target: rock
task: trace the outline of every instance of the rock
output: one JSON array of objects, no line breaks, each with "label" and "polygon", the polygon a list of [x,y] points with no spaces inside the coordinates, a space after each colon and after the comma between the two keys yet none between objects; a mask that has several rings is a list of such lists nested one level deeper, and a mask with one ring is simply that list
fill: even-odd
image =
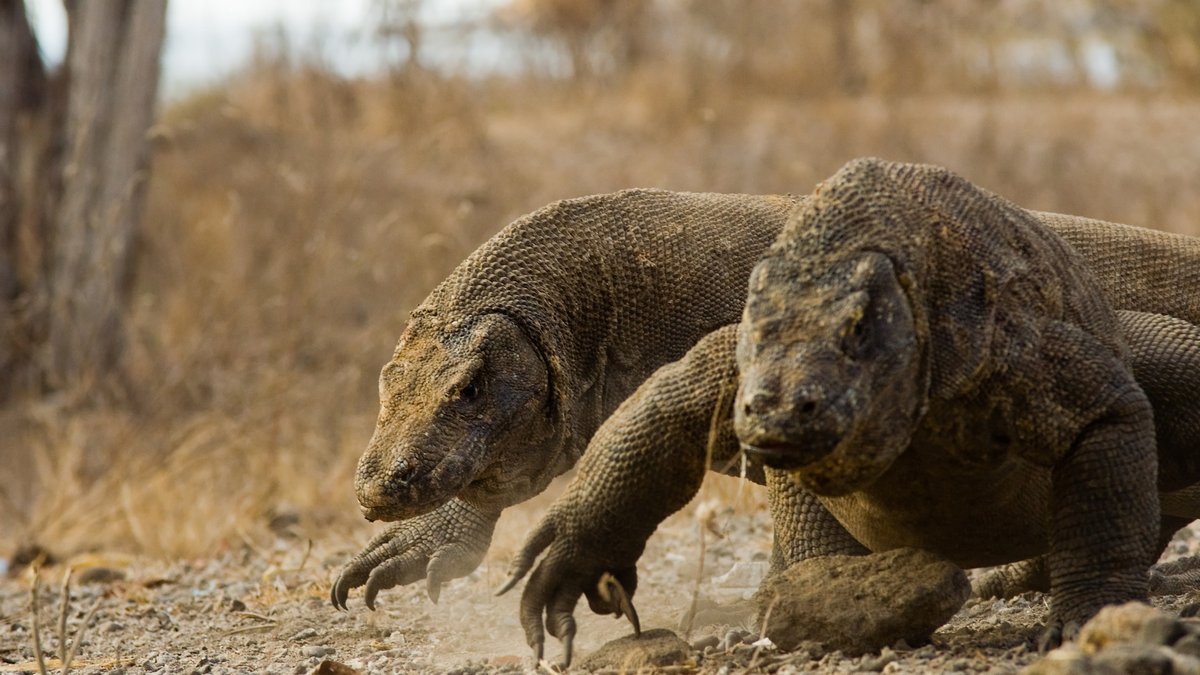
[{"label": "rock", "polygon": [[118,569],[100,566],[85,568],[75,575],[76,582],[83,585],[90,584],[110,584],[115,582],[124,580],[126,576],[124,572]]},{"label": "rock", "polygon": [[897,655],[895,651],[885,646],[877,657],[864,657],[859,669],[864,671],[875,672],[881,672],[888,664],[897,660]]},{"label": "rock", "polygon": [[732,650],[736,646],[745,643],[749,633],[738,630],[729,630],[724,636],[719,645],[722,650],[727,652]]},{"label": "rock", "polygon": [[1052,652],[1022,672],[1034,675],[1056,675],[1062,673],[1136,673],[1143,674],[1192,673],[1200,675],[1200,660],[1192,653],[1197,647],[1197,636],[1190,633],[1186,625],[1175,616],[1140,602],[1130,602],[1122,605],[1105,607],[1081,629],[1077,645],[1067,645]]},{"label": "rock", "polygon": [[360,671],[345,664],[335,661],[329,660],[325,660],[309,671],[309,675],[359,675]]},{"label": "rock", "polygon": [[1178,640],[1173,645],[1173,649],[1184,655],[1195,658],[1200,658],[1200,635],[1190,634]]},{"label": "rock", "polygon": [[910,644],[924,642],[960,608],[970,595],[970,586],[967,576],[961,569],[930,553],[914,549],[897,549],[867,556],[832,556],[807,560],[767,579],[755,598],[759,607],[758,624],[767,619],[766,636],[782,649],[790,651],[804,641],[822,642],[831,650],[841,650],[850,656],[872,652],[903,639]]},{"label": "rock", "polygon": [[290,640],[299,642],[309,639],[318,635],[318,631],[312,627],[303,629],[290,637]]},{"label": "rock", "polygon": [[631,635],[608,642],[595,652],[580,661],[579,667],[586,670],[601,670],[634,671],[676,665],[689,665],[694,662],[693,651],[689,644],[668,629],[654,629],[643,632],[639,638]]},{"label": "rock", "polygon": [[1103,607],[1080,631],[1078,641],[1083,652],[1089,654],[1098,653],[1113,643],[1132,642],[1149,645],[1170,645],[1187,632],[1176,617],[1141,602],[1129,602],[1122,605]]}]

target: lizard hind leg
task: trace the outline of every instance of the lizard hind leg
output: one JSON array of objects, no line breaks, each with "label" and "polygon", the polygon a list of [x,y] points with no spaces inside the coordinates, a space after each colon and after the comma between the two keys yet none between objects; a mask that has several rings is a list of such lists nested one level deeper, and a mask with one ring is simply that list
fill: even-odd
[{"label": "lizard hind leg", "polygon": [[[1009,598],[1027,592],[1049,592],[1050,582],[1045,555],[1032,558],[982,570],[972,579],[972,596],[982,598]],[[1200,556],[1190,556],[1174,561],[1156,564],[1149,571],[1150,595],[1178,594],[1191,590],[1200,589]],[[1158,551],[1164,552],[1177,531],[1189,523],[1192,519],[1163,515],[1161,523]]]},{"label": "lizard hind leg", "polygon": [[1158,487],[1164,498],[1164,513],[1200,519],[1200,403],[1196,397],[1200,390],[1200,326],[1166,315],[1119,310],[1117,315],[1132,356],[1131,365],[1135,378],[1146,394],[1153,408],[1158,449],[1159,470]]}]

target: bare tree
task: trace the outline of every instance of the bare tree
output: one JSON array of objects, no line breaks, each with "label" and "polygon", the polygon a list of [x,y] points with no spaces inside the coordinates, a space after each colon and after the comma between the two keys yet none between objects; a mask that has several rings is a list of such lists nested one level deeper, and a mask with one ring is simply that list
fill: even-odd
[{"label": "bare tree", "polygon": [[0,287],[6,305],[4,332],[0,334],[0,383],[0,399],[20,393],[81,387],[85,390],[112,372],[118,363],[124,340],[122,316],[130,283],[148,161],[148,131],[153,121],[165,20],[165,0],[67,0],[69,32],[67,54],[61,72],[48,77],[38,55],[21,0],[0,0],[0,37],[16,36],[2,43],[14,58],[0,58],[0,89],[20,93],[0,100],[0,162],[9,168],[0,174]]}]

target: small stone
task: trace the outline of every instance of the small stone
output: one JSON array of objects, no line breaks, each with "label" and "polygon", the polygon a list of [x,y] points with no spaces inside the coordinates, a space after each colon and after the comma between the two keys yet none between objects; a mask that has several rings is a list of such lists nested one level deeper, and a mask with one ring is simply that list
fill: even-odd
[{"label": "small stone", "polygon": [[881,672],[887,665],[897,660],[897,654],[890,648],[884,647],[877,657],[864,656],[860,668],[865,671]]},{"label": "small stone", "polygon": [[692,647],[694,650],[702,652],[710,647],[715,648],[721,643],[721,639],[715,635],[711,635],[700,639],[692,643]]},{"label": "small stone", "polygon": [[229,604],[230,611],[235,612],[239,612],[246,611],[247,606],[244,602],[239,599],[232,599]]},{"label": "small stone", "polygon": [[1193,634],[1188,634],[1176,641],[1173,645],[1173,649],[1177,652],[1183,655],[1196,658],[1200,658],[1200,636]]},{"label": "small stone", "polygon": [[1189,674],[1194,675],[1200,673],[1200,659],[1193,656],[1185,655],[1177,652],[1172,655],[1172,672],[1179,675]]},{"label": "small stone", "polygon": [[84,569],[75,576],[76,581],[80,584],[108,584],[126,579],[126,574],[122,571],[117,569],[99,566]]},{"label": "small stone", "polygon": [[1149,618],[1142,626],[1135,637],[1135,641],[1149,645],[1171,645],[1188,633],[1176,618],[1165,613],[1159,615]]},{"label": "small stone", "polygon": [[856,655],[874,651],[903,639],[909,643],[927,642],[932,632],[950,619],[969,597],[970,584],[965,573],[956,566],[930,553],[915,549],[897,549],[882,553],[863,556],[830,556],[807,560],[767,579],[756,597],[759,608],[759,623],[769,618],[765,633],[781,649],[789,651],[804,640],[822,642],[829,648]]},{"label": "small stone", "polygon": [[1141,675],[1170,675],[1173,671],[1173,655],[1169,649],[1161,646],[1151,646],[1129,643],[1117,643],[1110,646],[1092,657],[1092,664],[1097,672],[1131,673]]},{"label": "small stone", "polygon": [[731,650],[736,646],[743,643],[743,637],[740,631],[736,630],[729,630],[724,636],[720,643],[720,647],[722,650],[727,652]]},{"label": "small stone", "polygon": [[326,646],[307,645],[301,648],[301,655],[308,657],[320,657],[333,654],[335,651],[334,649]]},{"label": "small stone", "polygon": [[301,641],[309,639],[316,636],[319,632],[313,628],[306,628],[291,636],[290,640],[295,641]]},{"label": "small stone", "polygon": [[[1080,647],[1085,654],[1096,654],[1114,643],[1131,642],[1142,642],[1146,640],[1159,640],[1165,635],[1174,638],[1181,636],[1184,630],[1177,620],[1169,614],[1140,602],[1133,601],[1120,605],[1104,607],[1090,620],[1081,629],[1078,640]],[[1162,642],[1153,642],[1149,644],[1165,644]]]},{"label": "small stone", "polygon": [[1074,644],[1069,644],[1060,648],[1052,650],[1032,665],[1022,670],[1020,675],[1084,675],[1093,672],[1088,663],[1088,657]]},{"label": "small stone", "polygon": [[585,670],[611,669],[621,671],[632,671],[676,665],[689,665],[694,661],[692,647],[667,628],[644,631],[639,638],[631,635],[608,642],[594,653],[581,660],[579,667]]},{"label": "small stone", "polygon": [[324,660],[309,671],[307,675],[360,675],[360,671],[352,667],[340,662],[329,660]]}]

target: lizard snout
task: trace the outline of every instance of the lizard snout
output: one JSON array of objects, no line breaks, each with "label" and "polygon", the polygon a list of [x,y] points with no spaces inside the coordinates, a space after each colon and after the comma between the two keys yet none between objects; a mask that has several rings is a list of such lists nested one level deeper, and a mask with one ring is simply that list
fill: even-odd
[{"label": "lizard snout", "polygon": [[844,435],[828,403],[826,390],[818,383],[805,383],[794,387],[785,395],[784,384],[779,377],[769,374],[757,377],[752,373],[743,373],[742,387],[735,410],[735,431],[748,452],[760,456],[769,467],[783,469],[794,469],[810,464],[824,457],[834,450]]}]

